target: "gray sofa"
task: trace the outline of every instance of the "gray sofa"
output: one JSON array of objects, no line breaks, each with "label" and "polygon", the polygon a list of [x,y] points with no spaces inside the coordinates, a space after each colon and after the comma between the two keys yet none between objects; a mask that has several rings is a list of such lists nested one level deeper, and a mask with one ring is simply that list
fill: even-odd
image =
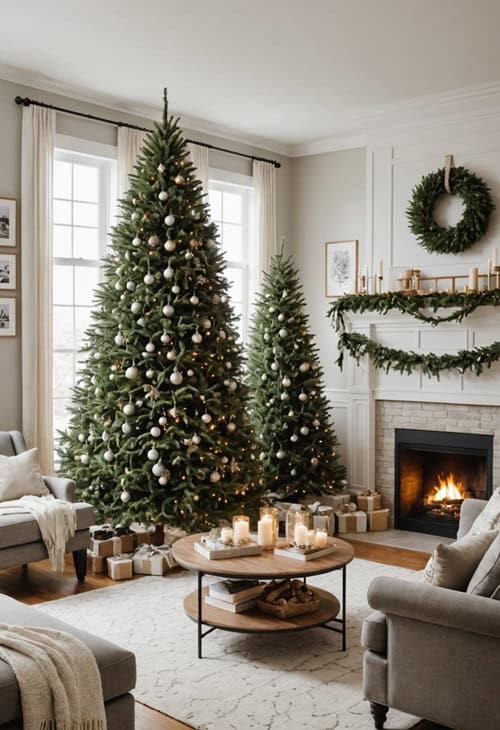
[{"label": "gray sofa", "polygon": [[[47,552],[36,521],[30,514],[6,516],[0,515],[0,570],[47,559]],[[87,557],[87,548],[89,544],[89,528],[95,521],[93,508],[85,503],[76,503],[77,525],[77,530],[73,538],[67,543],[66,551],[72,553],[76,572],[78,579],[83,581],[86,573]],[[13,456],[23,452],[27,448],[22,433],[15,431],[9,432],[0,432],[0,454],[7,456]],[[75,484],[72,480],[55,477],[44,477],[45,483],[54,496],[63,500],[74,502],[75,494]]]},{"label": "gray sofa", "polygon": [[[130,692],[134,689],[136,680],[136,668],[135,657],[130,651],[122,649],[107,641],[86,633],[6,596],[0,594],[0,623],[34,627],[54,628],[69,632],[85,643],[95,656],[101,675],[107,721],[109,730],[134,730],[134,699]],[[23,726],[19,687],[14,674],[8,664],[0,659],[0,730],[22,730]]]},{"label": "gray sofa", "polygon": [[[421,582],[382,577],[373,580],[368,593],[369,606],[377,610],[364,621],[362,633],[362,644],[367,650],[364,656],[363,687],[365,697],[369,700],[376,730],[382,730],[389,707],[459,730],[497,730],[500,726],[500,601],[442,588]],[[463,501],[458,537],[464,536],[487,502],[471,499]]]}]

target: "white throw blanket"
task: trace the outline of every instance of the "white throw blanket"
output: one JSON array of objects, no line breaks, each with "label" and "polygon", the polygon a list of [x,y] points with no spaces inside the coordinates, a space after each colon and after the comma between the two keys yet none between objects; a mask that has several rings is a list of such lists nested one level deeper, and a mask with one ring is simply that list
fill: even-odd
[{"label": "white throw blanket", "polygon": [[85,644],[66,632],[35,627],[26,627],[0,624],[0,658],[9,664],[15,674],[20,688],[24,730],[107,730],[100,674],[94,656]]},{"label": "white throw blanket", "polygon": [[0,502],[0,515],[27,514],[32,514],[38,523],[43,541],[46,547],[51,565],[54,571],[62,572],[64,568],[64,560],[66,544],[70,538],[74,536],[76,529],[76,511],[73,504],[56,498],[52,495],[38,497],[34,496],[25,496],[17,500]]}]

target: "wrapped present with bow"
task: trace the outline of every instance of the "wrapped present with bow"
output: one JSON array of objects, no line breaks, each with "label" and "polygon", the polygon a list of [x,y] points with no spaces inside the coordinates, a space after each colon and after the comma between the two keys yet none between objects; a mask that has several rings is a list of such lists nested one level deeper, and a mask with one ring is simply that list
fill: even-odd
[{"label": "wrapped present with bow", "polygon": [[368,512],[381,509],[381,494],[374,490],[367,490],[357,495],[357,504],[359,509]]},{"label": "wrapped present with bow", "polygon": [[328,535],[333,536],[335,531],[335,521],[334,510],[332,506],[324,505],[319,501],[313,503],[308,505],[308,509],[312,514],[312,528],[319,530],[326,531]]},{"label": "wrapped present with bow", "polygon": [[338,508],[345,504],[349,504],[351,501],[351,497],[350,493],[346,491],[336,493],[328,494],[324,494],[320,496],[316,497],[311,497],[304,501],[304,503],[314,503],[317,499],[324,506],[328,506],[332,507],[334,511]]},{"label": "wrapped present with bow", "polygon": [[335,515],[336,515],[337,527],[339,533],[362,532],[367,532],[367,517],[366,513],[357,509],[357,505],[353,503],[347,503],[349,504],[344,504],[336,510]]},{"label": "wrapped present with bow", "polygon": [[187,532],[179,527],[164,525],[163,530],[163,541],[164,545],[160,546],[162,548],[173,545],[176,541],[187,535]]},{"label": "wrapped present with bow", "polygon": [[137,548],[133,556],[133,567],[135,573],[147,575],[157,575],[161,576],[165,574],[169,568],[174,567],[175,563],[170,546],[166,545],[160,546],[155,546],[148,544],[143,544]]},{"label": "wrapped present with bow", "polygon": [[107,557],[100,557],[96,555],[89,550],[87,550],[87,568],[90,573],[97,574],[102,574],[106,573],[107,567]]},{"label": "wrapped present with bow", "polygon": [[131,579],[133,575],[133,569],[132,554],[121,554],[106,558],[107,562],[108,574],[111,579],[117,581]]},{"label": "wrapped present with bow", "polygon": [[112,540],[115,536],[115,532],[111,526],[107,524],[102,525],[95,525],[90,528],[90,549],[94,555],[103,558],[110,557],[114,555],[116,551],[116,547]]}]

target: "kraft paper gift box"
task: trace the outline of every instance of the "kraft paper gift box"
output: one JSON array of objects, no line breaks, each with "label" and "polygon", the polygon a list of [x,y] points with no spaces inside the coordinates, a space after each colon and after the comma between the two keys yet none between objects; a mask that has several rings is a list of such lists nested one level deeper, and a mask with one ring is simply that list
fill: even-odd
[{"label": "kraft paper gift box", "polygon": [[133,557],[133,568],[135,573],[147,575],[164,575],[167,570],[167,559],[161,550],[155,546],[147,545],[141,545],[136,551]]},{"label": "kraft paper gift box", "polygon": [[137,547],[144,544],[151,544],[152,534],[148,531],[134,531],[135,538],[135,542]]},{"label": "kraft paper gift box", "polygon": [[[90,540],[90,548],[92,553],[97,556],[102,558],[109,557],[113,556],[115,548],[113,541],[113,537],[109,537],[108,539],[98,539],[93,536]],[[94,534],[102,534],[98,532]]]},{"label": "kraft paper gift box", "polygon": [[177,566],[177,564],[174,558],[172,549],[170,544],[166,544],[158,547],[158,548],[163,554],[165,558],[167,565],[167,569],[171,569]]},{"label": "kraft paper gift box", "polygon": [[309,509],[312,514],[312,526],[314,529],[325,530],[329,536],[333,536],[335,529],[335,520],[333,507],[320,504],[319,500],[309,505]]},{"label": "kraft paper gift box", "polygon": [[108,558],[107,561],[108,574],[111,579],[117,581],[131,579],[133,575],[133,570],[132,555],[126,554],[121,555],[116,555]]},{"label": "kraft paper gift box", "polygon": [[363,495],[361,494],[357,495],[357,503],[359,510],[368,512],[381,509],[381,495],[377,493],[373,493],[369,495]]},{"label": "kraft paper gift box", "polygon": [[356,511],[354,512],[345,512],[341,513],[337,512],[336,515],[338,523],[338,533],[367,532],[367,513],[360,511]]},{"label": "kraft paper gift box", "polygon": [[94,574],[102,574],[106,573],[107,567],[106,558],[95,555],[89,550],[87,552],[87,567],[88,571]]},{"label": "kraft paper gift box", "polygon": [[387,508],[368,512],[368,529],[371,531],[386,530],[388,526],[389,509]]},{"label": "kraft paper gift box", "polygon": [[164,525],[163,530],[163,545],[158,546],[161,550],[166,546],[170,546],[174,544],[177,540],[187,535],[187,532],[181,528]]},{"label": "kraft paper gift box", "polygon": [[112,538],[114,549],[114,555],[124,554],[129,553],[133,553],[135,549],[136,545],[136,538],[135,533],[132,532],[130,533],[116,536]]},{"label": "kraft paper gift box", "polygon": [[335,494],[323,495],[318,498],[321,504],[321,505],[328,506],[332,507],[335,511],[344,504],[349,504],[351,501],[351,495],[347,492],[340,492],[342,493]]}]

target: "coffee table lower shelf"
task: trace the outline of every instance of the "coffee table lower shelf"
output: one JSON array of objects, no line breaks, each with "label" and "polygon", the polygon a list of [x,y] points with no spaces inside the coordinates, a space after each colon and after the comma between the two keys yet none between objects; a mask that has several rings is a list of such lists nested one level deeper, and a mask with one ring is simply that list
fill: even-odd
[{"label": "coffee table lower shelf", "polygon": [[[256,609],[242,613],[233,613],[206,604],[204,599],[208,592],[208,585],[202,589],[202,602],[199,601],[199,592],[196,590],[187,595],[184,601],[184,608],[187,615],[198,624],[201,635],[199,640],[216,629],[244,633],[274,633],[300,631],[317,627],[324,627],[342,634],[343,627],[331,626],[330,623],[342,624],[341,620],[337,619],[340,609],[340,603],[334,595],[322,589],[313,588],[320,600],[320,606],[314,613],[282,619],[261,612]],[[201,634],[201,626],[207,626],[212,627]],[[199,622],[199,608],[200,602],[202,618]]]}]

